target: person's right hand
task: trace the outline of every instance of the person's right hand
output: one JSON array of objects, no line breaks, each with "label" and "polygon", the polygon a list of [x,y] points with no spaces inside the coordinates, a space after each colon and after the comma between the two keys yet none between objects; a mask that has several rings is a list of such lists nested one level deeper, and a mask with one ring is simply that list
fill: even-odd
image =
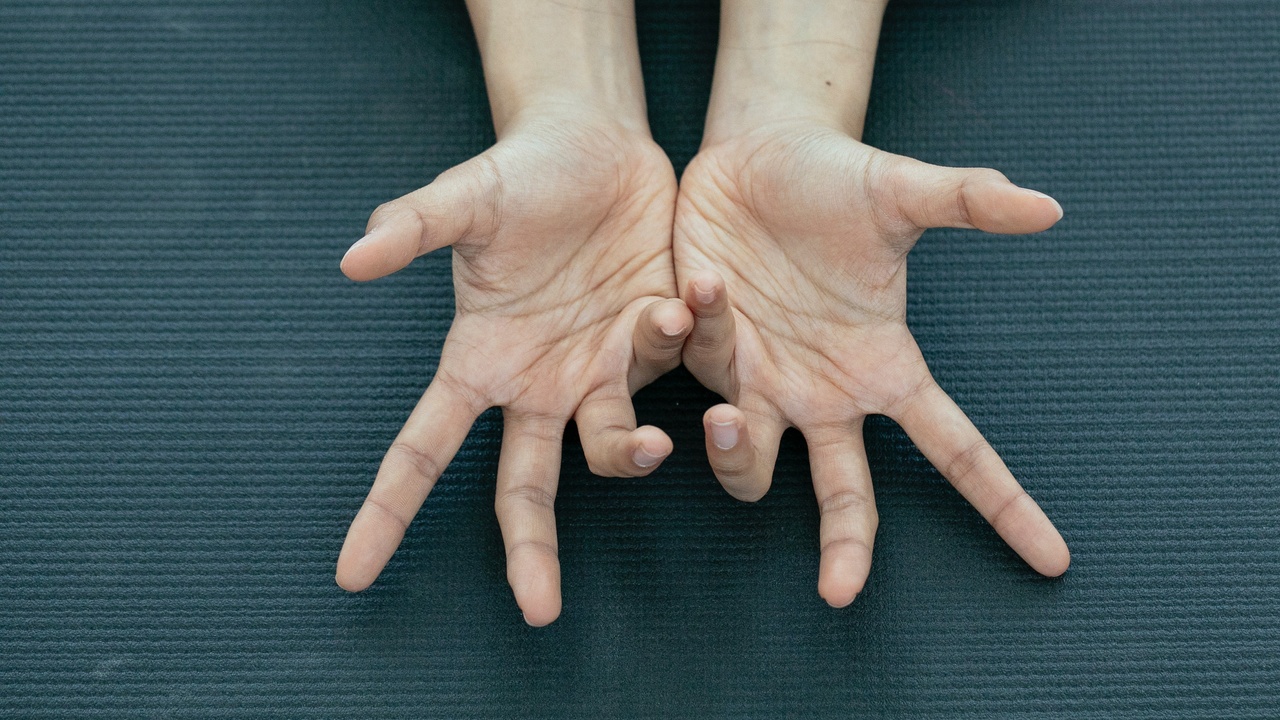
[{"label": "person's right hand", "polygon": [[863,419],[870,414],[885,414],[898,422],[925,455],[1037,572],[1056,576],[1066,571],[1070,553],[1056,529],[957,405],[936,383],[906,323],[907,254],[926,227],[962,227],[1002,233],[1033,233],[1049,228],[1062,216],[1059,206],[1045,195],[1017,187],[995,170],[938,167],[876,150],[835,129],[805,121],[766,123],[755,130],[708,144],[688,166],[681,181],[673,246],[682,293],[698,319],[683,354],[686,366],[704,384],[729,402],[709,409],[704,419],[709,460],[726,490],[738,499],[757,500],[769,489],[780,436],[787,427],[798,427],[807,441],[821,517],[819,592],[832,606],[851,603],[867,578],[878,520],[862,435]]},{"label": "person's right hand", "polygon": [[426,187],[376,209],[367,233],[344,257],[341,269],[354,280],[370,280],[392,273],[428,251],[452,245],[456,313],[434,379],[385,456],[371,491],[351,526],[338,561],[337,583],[354,592],[371,585],[396,549],[421,504],[466,437],[476,417],[487,408],[500,405],[505,416],[495,504],[507,552],[507,578],[528,623],[543,626],[560,615],[561,601],[554,507],[564,426],[575,418],[590,469],[601,476],[641,476],[652,472],[672,450],[670,437],[654,426],[637,427],[630,395],[678,364],[684,339],[692,327],[692,315],[676,296],[670,242],[676,183],[670,161],[648,135],[575,107],[559,115],[509,121],[499,142],[483,154],[444,173]]}]

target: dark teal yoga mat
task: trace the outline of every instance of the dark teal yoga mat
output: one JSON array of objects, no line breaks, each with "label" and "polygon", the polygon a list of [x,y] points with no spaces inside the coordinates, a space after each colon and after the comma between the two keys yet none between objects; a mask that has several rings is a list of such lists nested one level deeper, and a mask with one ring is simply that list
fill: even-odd
[{"label": "dark teal yoga mat", "polygon": [[[62,2],[7,0],[0,5],[0,715],[7,718],[406,717],[1101,718],[1277,717],[1280,692],[1280,7],[1275,2],[895,2],[886,21],[866,139],[877,146],[937,163],[992,166],[1063,201],[1065,220],[1036,238],[930,231],[911,257],[909,320],[933,369],[1063,531],[1075,554],[1065,579],[1043,581],[1026,568],[887,420],[871,421],[866,433],[882,520],[870,583],[853,608],[832,611],[816,596],[817,519],[802,438],[785,438],[773,491],[758,505],[739,504],[719,490],[703,458],[700,413],[716,399],[680,370],[637,396],[640,418],[669,430],[678,450],[649,480],[592,478],[570,433],[558,505],[565,613],[547,630],[526,628],[508,590],[491,497],[501,429],[494,412],[482,417],[379,582],[364,595],[345,595],[331,580],[338,548],[386,447],[431,376],[452,314],[448,255],[434,254],[391,279],[357,287],[339,275],[337,262],[375,205],[418,187],[493,142],[481,72],[465,11],[458,2]],[[714,55],[717,10],[712,2],[641,2],[639,21],[654,133],[681,167],[697,149]]]}]

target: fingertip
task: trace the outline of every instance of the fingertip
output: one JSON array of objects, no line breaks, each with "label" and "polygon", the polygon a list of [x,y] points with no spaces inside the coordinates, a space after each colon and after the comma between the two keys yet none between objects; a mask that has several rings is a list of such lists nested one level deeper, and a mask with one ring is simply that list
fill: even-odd
[{"label": "fingertip", "polygon": [[1041,509],[1027,496],[1025,502],[1028,508],[1021,523],[1011,522],[1004,527],[1010,533],[1006,539],[1024,561],[1039,574],[1046,577],[1058,577],[1064,574],[1070,566],[1071,559],[1069,550],[1061,535]]},{"label": "fingertip", "polygon": [[373,560],[369,558],[360,559],[348,541],[340,553],[335,574],[335,581],[339,587],[349,592],[356,593],[365,590],[377,579],[378,571],[370,572],[369,564]]},{"label": "fingertip", "polygon": [[522,587],[512,583],[515,596],[525,622],[532,627],[544,627],[555,621],[561,613],[562,605],[558,563],[553,571],[548,571],[539,575],[528,577]]},{"label": "fingertip", "polygon": [[369,231],[349,248],[340,262],[340,268],[347,277],[358,282],[365,282],[386,276],[406,267],[416,256],[416,246],[411,233],[402,223],[389,220],[381,223]]},{"label": "fingertip", "polygon": [[663,336],[673,341],[682,341],[693,330],[694,318],[687,304],[680,300],[672,298],[655,302],[649,319],[655,330]]},{"label": "fingertip", "polygon": [[725,284],[718,274],[709,271],[697,274],[686,283],[684,299],[694,318],[694,326],[684,346],[683,361],[700,380],[713,390],[720,390],[732,380],[734,355],[737,351],[735,321]]},{"label": "fingertip", "polygon": [[840,552],[840,545],[825,549],[820,560],[818,594],[833,608],[842,608],[851,604],[863,589],[869,568],[860,564],[857,558],[851,556],[848,551]]},{"label": "fingertip", "polygon": [[1052,211],[1053,221],[1054,224],[1064,216],[1064,211],[1060,203],[1054,198],[1042,192],[1024,188],[1024,191],[1028,193],[1034,198],[1039,201],[1045,201],[1044,206]]},{"label": "fingertip", "polygon": [[1055,578],[1064,575],[1070,567],[1071,561],[1070,551],[1059,535],[1055,546],[1047,549],[1033,566],[1036,571],[1046,577]]},{"label": "fingertip", "polygon": [[957,226],[970,227],[997,234],[1028,234],[1044,231],[1056,224],[1063,216],[1063,209],[1057,201],[1045,193],[1016,185],[1001,173],[988,167],[963,171],[967,174],[959,189],[957,200],[960,210],[960,221]]},{"label": "fingertip", "polygon": [[335,583],[342,589],[351,593],[357,593],[367,589],[371,583],[362,580],[348,573],[347,574],[340,568],[335,574]]},{"label": "fingertip", "polygon": [[367,270],[367,262],[364,256],[368,243],[369,236],[367,235],[349,247],[340,262],[340,270],[345,276],[354,281],[361,282],[372,279]]},{"label": "fingertip", "polygon": [[714,310],[718,305],[718,301],[725,297],[725,286],[723,278],[714,271],[704,270],[697,273],[690,279],[686,296],[688,304],[695,314],[702,314],[699,310]]},{"label": "fingertip", "polygon": [[989,186],[995,190],[994,197],[990,196],[973,211],[975,224],[978,228],[989,232],[1007,234],[1027,234],[1041,232],[1050,228],[1062,218],[1063,212],[1061,205],[1051,197],[1041,192],[1020,187],[1009,181]]},{"label": "fingertip", "polygon": [[529,626],[537,628],[545,627],[555,621],[559,616],[561,612],[561,605],[558,597],[554,603],[548,603],[542,606],[532,608],[528,610],[522,609],[522,617]]},{"label": "fingertip", "polygon": [[635,321],[632,342],[633,362],[628,370],[627,385],[631,393],[648,384],[662,374],[679,366],[685,343],[695,326],[693,314],[683,300],[676,298],[654,299],[645,306]]},{"label": "fingertip", "polygon": [[560,576],[558,560],[552,557],[534,552],[524,553],[516,552],[508,560],[508,581],[526,623],[534,627],[543,627],[557,619],[561,611]]},{"label": "fingertip", "polygon": [[1021,537],[1014,546],[1032,569],[1046,577],[1058,577],[1064,574],[1070,566],[1071,558],[1069,549],[1061,535],[1046,514],[1029,496],[1024,494],[1022,502],[1026,508],[1021,527],[1015,522],[1011,524],[1015,539]]},{"label": "fingertip", "polygon": [[[746,414],[736,406],[725,403],[709,408],[703,417],[707,458],[716,477],[727,493],[739,501],[753,503],[763,499],[771,486],[773,462],[776,452],[778,430],[776,435],[763,428],[751,431]],[[763,432],[763,454],[756,447],[762,438],[753,438],[753,432]]]},{"label": "fingertip", "polygon": [[631,439],[632,455],[632,462],[644,474],[651,472],[657,468],[672,452],[674,448],[672,440],[666,433],[654,426],[642,426],[633,431]]},{"label": "fingertip", "polygon": [[729,451],[737,447],[741,440],[745,426],[745,415],[737,408],[729,404],[721,404],[708,409],[704,415],[704,427],[709,441],[717,449],[723,451]]},{"label": "fingertip", "polygon": [[403,534],[380,524],[375,509],[366,502],[353,520],[343,544],[336,566],[335,582],[347,592],[360,592],[372,585],[398,546]]},{"label": "fingertip", "polygon": [[1057,200],[1042,192],[1025,188],[1019,188],[1026,198],[1030,198],[1031,208],[1026,215],[1031,226],[1043,230],[1050,228],[1065,216],[1063,209]]},{"label": "fingertip", "polygon": [[834,609],[841,609],[851,605],[857,596],[857,593],[844,588],[823,588],[819,586],[819,594],[828,605]]}]

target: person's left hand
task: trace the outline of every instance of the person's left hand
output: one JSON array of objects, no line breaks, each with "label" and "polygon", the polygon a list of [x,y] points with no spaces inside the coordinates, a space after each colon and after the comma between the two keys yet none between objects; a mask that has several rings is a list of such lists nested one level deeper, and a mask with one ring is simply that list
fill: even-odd
[{"label": "person's left hand", "polygon": [[834,129],[807,122],[777,122],[703,148],[682,176],[674,230],[674,251],[681,292],[697,318],[683,355],[685,364],[701,382],[731,403],[710,408],[704,418],[707,452],[714,471],[728,492],[741,500],[758,500],[769,488],[780,437],[787,427],[798,427],[808,443],[815,490],[821,511],[820,594],[833,606],[849,605],[866,582],[878,520],[862,435],[864,416],[881,413],[898,421],[922,452],[1037,572],[1054,577],[1066,571],[1070,555],[1060,535],[963,412],[934,381],[906,322],[906,255],[926,227],[963,227],[1003,233],[1035,233],[1055,224],[1062,212],[1049,197],[1015,186],[995,170],[938,167],[875,150]]}]

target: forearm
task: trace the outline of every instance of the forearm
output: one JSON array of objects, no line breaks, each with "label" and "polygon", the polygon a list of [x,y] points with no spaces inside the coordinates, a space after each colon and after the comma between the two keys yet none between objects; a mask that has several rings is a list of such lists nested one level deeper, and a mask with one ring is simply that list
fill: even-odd
[{"label": "forearm", "polygon": [[563,111],[599,113],[631,129],[648,133],[648,128],[632,0],[575,0],[547,0],[466,0],[482,57],[495,128],[500,138],[523,115]]},{"label": "forearm", "polygon": [[881,19],[888,0],[723,0],[721,8],[721,30],[711,99],[703,144],[707,146],[769,123],[792,120],[808,120],[841,129],[856,138],[861,136],[869,94]]}]

